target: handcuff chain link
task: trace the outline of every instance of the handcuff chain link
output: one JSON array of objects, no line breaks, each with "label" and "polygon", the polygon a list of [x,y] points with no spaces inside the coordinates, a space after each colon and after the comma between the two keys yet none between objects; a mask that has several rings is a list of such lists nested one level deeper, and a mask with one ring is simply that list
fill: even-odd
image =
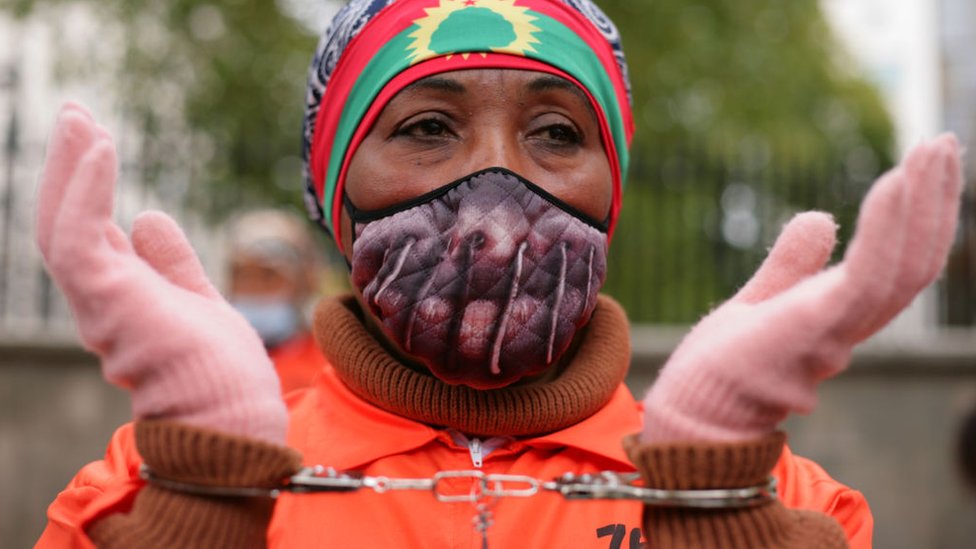
[{"label": "handcuff chain link", "polygon": [[[742,488],[695,490],[671,490],[648,488],[634,484],[639,478],[638,473],[620,473],[607,471],[579,475],[568,473],[554,480],[546,481],[526,475],[502,474],[487,474],[480,470],[449,470],[436,472],[431,478],[400,478],[384,476],[366,476],[354,473],[343,473],[320,466],[303,468],[281,485],[273,488],[219,487],[191,484],[160,477],[143,464],[139,475],[151,484],[171,490],[206,495],[233,497],[267,497],[276,498],[283,493],[347,492],[367,488],[381,494],[393,491],[430,491],[438,501],[447,503],[458,502],[476,503],[504,498],[528,498],[543,492],[553,492],[571,500],[636,500],[648,505],[699,508],[737,508],[754,506],[776,498],[776,479],[770,476],[764,484]],[[447,484],[453,479],[469,479],[473,481],[465,492],[450,491]]]}]

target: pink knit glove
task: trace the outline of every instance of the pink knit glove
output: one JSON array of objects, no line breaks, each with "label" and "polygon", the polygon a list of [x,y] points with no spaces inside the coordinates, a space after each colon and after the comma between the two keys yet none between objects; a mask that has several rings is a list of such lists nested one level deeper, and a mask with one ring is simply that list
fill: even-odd
[{"label": "pink knit glove", "polygon": [[835,226],[830,215],[813,212],[797,215],[785,228],[759,271],[737,294],[694,327],[671,356],[645,398],[644,442],[705,441],[726,442],[754,439],[772,432],[790,412],[809,413],[816,406],[816,385],[846,368],[852,347],[877,331],[908,305],[919,292],[934,280],[944,265],[954,234],[962,185],[959,144],[951,134],[914,147],[902,164],[879,178],[861,206],[856,234],[841,263],[823,271],[835,242]]},{"label": "pink knit glove", "polygon": [[144,212],[134,222],[131,241],[112,219],[113,192],[117,174],[114,145],[108,133],[97,125],[81,106],[64,106],[51,139],[38,199],[37,240],[49,272],[69,300],[83,344],[102,358],[103,375],[112,383],[131,391],[134,418],[173,420],[284,445],[288,413],[279,395],[279,382],[258,335],[212,286],[182,231],[171,218],[160,212]]}]

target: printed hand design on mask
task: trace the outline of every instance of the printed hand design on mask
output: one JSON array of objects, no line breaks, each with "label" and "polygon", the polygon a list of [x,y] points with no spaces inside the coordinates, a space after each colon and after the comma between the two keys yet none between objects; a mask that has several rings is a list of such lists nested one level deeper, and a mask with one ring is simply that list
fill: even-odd
[{"label": "printed hand design on mask", "polygon": [[606,234],[581,215],[507,170],[495,168],[479,172],[399,207],[381,212],[359,212],[350,204],[356,232],[352,262],[352,280],[388,334],[407,353],[420,359],[437,377],[449,382],[480,388],[500,387],[548,368],[567,350],[576,332],[586,324],[596,304],[596,294],[603,283],[606,266]]},{"label": "printed hand design on mask", "polygon": [[733,441],[753,439],[772,432],[790,412],[809,413],[816,406],[816,384],[846,368],[852,347],[876,332],[911,302],[917,294],[934,280],[943,266],[954,235],[962,185],[959,145],[953,136],[945,135],[916,147],[900,165],[879,178],[861,205],[856,234],[840,264],[821,271],[833,248],[835,227],[829,215],[811,212],[797,215],[784,229],[763,265],[751,280],[732,298],[696,325],[670,357],[644,399],[646,419],[641,440],[653,443],[676,441]]},{"label": "printed hand design on mask", "polygon": [[112,138],[80,106],[68,105],[62,110],[50,142],[39,194],[36,238],[50,274],[66,296],[74,314],[83,345],[100,356],[105,378],[130,392],[136,419],[168,419],[284,445],[287,413],[279,394],[277,377],[259,337],[244,319],[227,304],[207,279],[202,266],[176,222],[161,212],[144,212],[134,222],[131,240],[112,220],[112,205],[117,166]]}]

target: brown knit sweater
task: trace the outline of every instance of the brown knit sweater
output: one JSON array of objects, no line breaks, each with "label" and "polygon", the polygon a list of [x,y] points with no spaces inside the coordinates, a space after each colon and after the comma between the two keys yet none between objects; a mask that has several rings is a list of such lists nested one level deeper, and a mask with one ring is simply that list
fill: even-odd
[{"label": "brown knit sweater", "polygon": [[[323,301],[316,312],[315,335],[341,378],[358,395],[376,405],[409,418],[478,435],[534,435],[555,431],[585,419],[605,404],[626,373],[630,351],[626,317],[620,306],[603,296],[572,360],[554,381],[486,391],[451,385],[405,367],[387,354],[363,327],[352,299]],[[87,531],[98,547],[263,547],[273,508],[272,499],[205,497],[170,491],[150,485],[140,491],[130,512],[104,517]],[[298,470],[301,457],[291,449],[166,421],[141,421],[136,426],[137,447],[144,460],[159,476],[186,482],[217,486],[270,486]],[[776,501],[753,508],[711,511],[645,508],[644,528],[650,546],[666,548],[846,547],[841,526],[824,514],[788,510]],[[683,489],[744,487],[762,483],[778,458],[785,440],[779,433],[754,442],[734,444],[641,445],[634,437],[624,442],[629,455],[650,487]]]},{"label": "brown knit sweater", "polygon": [[618,303],[601,295],[591,320],[582,334],[575,354],[555,379],[542,383],[521,384],[493,390],[478,390],[462,385],[450,385],[432,376],[406,367],[388,354],[380,344],[362,327],[355,300],[350,298],[323,301],[316,310],[314,332],[323,352],[344,383],[363,399],[391,412],[426,424],[450,427],[470,435],[493,436],[528,436],[558,431],[579,422],[595,413],[607,403],[626,375],[630,358],[630,344],[627,317]]}]

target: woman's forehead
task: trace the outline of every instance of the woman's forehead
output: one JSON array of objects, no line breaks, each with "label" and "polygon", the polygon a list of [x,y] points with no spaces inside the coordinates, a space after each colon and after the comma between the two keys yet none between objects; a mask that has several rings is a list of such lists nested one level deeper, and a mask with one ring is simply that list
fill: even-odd
[{"label": "woman's forehead", "polygon": [[459,96],[471,94],[483,95],[486,91],[486,87],[498,89],[509,87],[515,92],[523,94],[540,94],[548,92],[563,92],[573,97],[576,102],[585,107],[591,116],[596,120],[596,112],[587,95],[577,84],[559,76],[535,71],[506,69],[477,69],[446,72],[425,77],[405,86],[390,102],[430,93]]},{"label": "woman's forehead", "polygon": [[582,99],[586,100],[586,94],[574,83],[560,76],[529,70],[499,69],[472,69],[446,72],[428,76],[420,79],[405,87],[402,92],[418,89],[433,89],[450,92],[461,93],[468,91],[466,84],[472,81],[482,82],[494,80],[500,83],[504,80],[516,80],[526,89],[530,91],[544,91],[552,89],[562,89],[578,95]]}]

